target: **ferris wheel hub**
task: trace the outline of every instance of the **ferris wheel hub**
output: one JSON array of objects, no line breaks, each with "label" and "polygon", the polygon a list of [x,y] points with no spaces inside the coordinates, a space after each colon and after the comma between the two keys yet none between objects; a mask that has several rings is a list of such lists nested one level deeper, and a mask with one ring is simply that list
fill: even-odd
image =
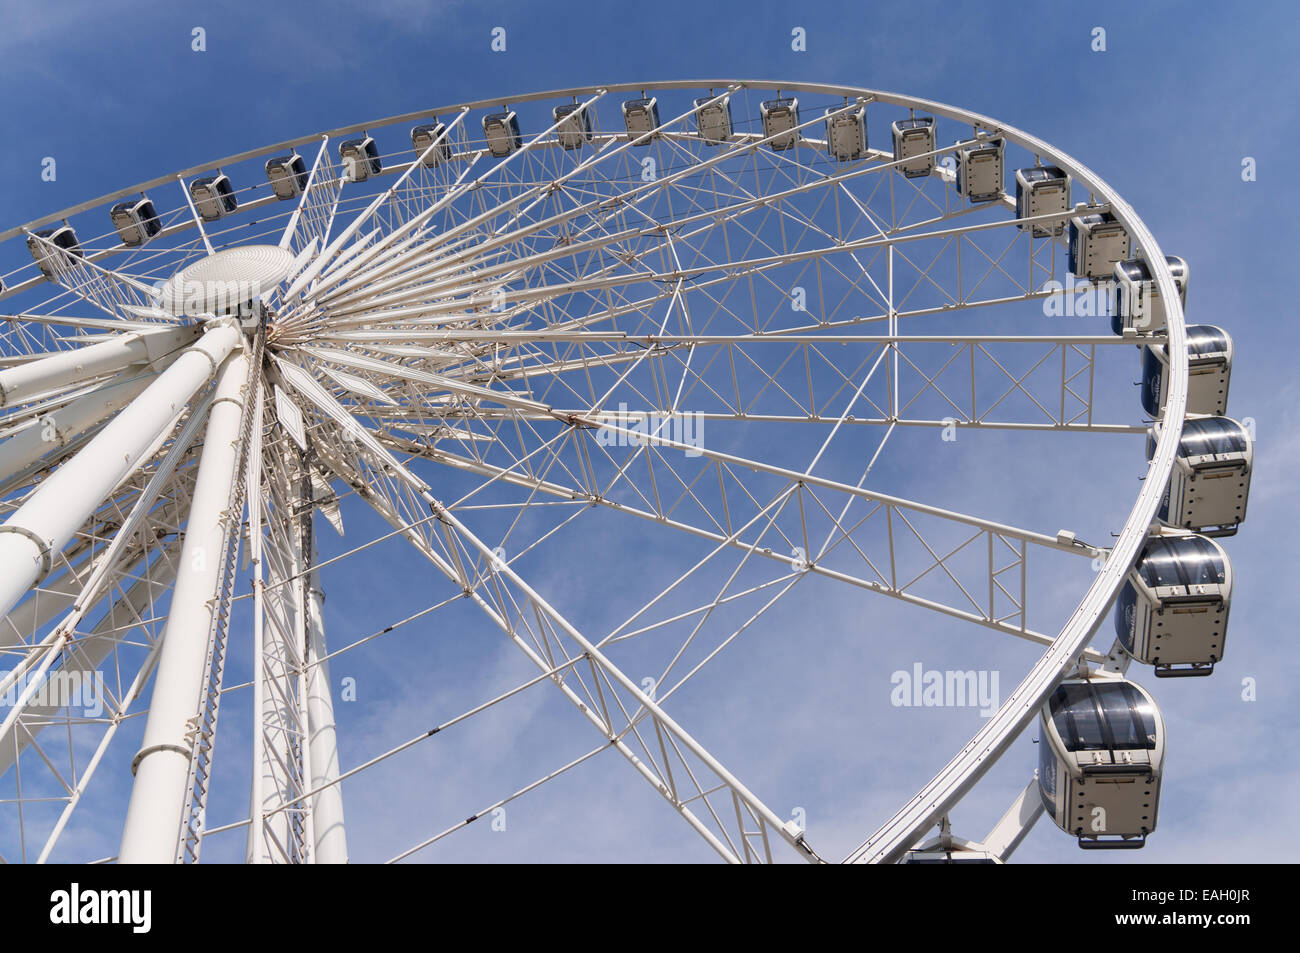
[{"label": "ferris wheel hub", "polygon": [[295,257],[290,251],[279,246],[258,244],[223,249],[184,267],[161,285],[157,306],[174,314],[193,317],[245,314],[250,310],[252,303],[289,277]]}]

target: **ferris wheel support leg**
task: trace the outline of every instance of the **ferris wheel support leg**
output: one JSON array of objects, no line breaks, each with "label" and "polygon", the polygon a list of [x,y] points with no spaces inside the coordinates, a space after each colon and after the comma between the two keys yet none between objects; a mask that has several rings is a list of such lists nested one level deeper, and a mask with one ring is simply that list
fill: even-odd
[{"label": "ferris wheel support leg", "polygon": [[323,621],[323,595],[317,563],[316,547],[313,540],[310,550],[312,568],[309,574],[307,614],[308,664],[307,700],[311,774],[309,790],[320,789],[313,799],[312,807],[315,841],[314,859],[316,863],[347,863],[348,859],[341,786],[334,783],[340,773],[335,722]]},{"label": "ferris wheel support leg", "polygon": [[228,324],[221,324],[207,331],[78,453],[52,473],[0,529],[0,616],[8,612],[31,586],[50,571],[54,559],[101,502],[135,469],[142,455],[158,438],[241,339],[240,330]]},{"label": "ferris wheel support leg", "polygon": [[170,611],[162,638],[162,645],[142,747],[131,764],[135,777],[125,822],[119,863],[172,863],[176,861],[202,680],[222,561],[221,556],[226,520],[240,517],[225,512],[237,468],[239,431],[245,397],[242,392],[248,373],[248,356],[241,347],[219,369],[214,398],[209,415]]},{"label": "ferris wheel support leg", "polygon": [[130,333],[0,370],[0,407],[28,400],[42,392],[73,386],[80,382],[121,371],[134,364],[162,361],[169,353],[194,341],[199,328],[191,326]]},{"label": "ferris wheel support leg", "polygon": [[145,373],[138,377],[126,379],[74,400],[37,418],[32,424],[0,443],[0,479],[8,479],[65,445],[135,399],[152,382],[152,375]]},{"label": "ferris wheel support leg", "polygon": [[984,846],[1003,861],[1007,860],[1020,844],[1044,811],[1044,806],[1039,789],[1038,779],[1035,775],[985,839]]},{"label": "ferris wheel support leg", "polygon": [[299,631],[301,587],[291,583],[296,567],[287,534],[277,536],[276,531],[285,527],[273,527],[262,548],[266,558],[266,582],[257,586],[255,615],[255,640],[256,644],[253,778],[247,859],[249,863],[292,862],[296,857],[294,819],[288,810],[272,813],[283,801],[297,793],[290,770],[295,760],[289,739],[297,734],[296,704],[290,689],[295,662],[291,650],[294,635]]}]

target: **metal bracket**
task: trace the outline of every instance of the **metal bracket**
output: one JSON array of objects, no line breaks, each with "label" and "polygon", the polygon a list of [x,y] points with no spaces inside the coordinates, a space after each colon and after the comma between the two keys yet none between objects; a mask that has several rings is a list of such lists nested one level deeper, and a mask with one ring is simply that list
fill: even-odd
[{"label": "metal bracket", "polygon": [[33,583],[32,588],[36,587],[42,579],[52,571],[52,556],[51,549],[44,540],[31,530],[19,525],[6,524],[0,526],[0,533],[9,532],[17,533],[27,538],[35,544],[40,552],[42,567],[42,571],[37,580]]},{"label": "metal bracket", "polygon": [[131,764],[131,774],[135,776],[138,766],[144,757],[155,752],[166,750],[177,752],[182,755],[188,760],[191,756],[191,747],[168,743],[161,743],[142,748],[135,756]]}]

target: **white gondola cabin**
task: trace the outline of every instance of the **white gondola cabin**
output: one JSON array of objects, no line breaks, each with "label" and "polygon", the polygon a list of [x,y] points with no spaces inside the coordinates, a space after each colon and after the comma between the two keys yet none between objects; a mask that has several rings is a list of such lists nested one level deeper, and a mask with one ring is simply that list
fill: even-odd
[{"label": "white gondola cabin", "polygon": [[1004,185],[1004,139],[994,138],[956,149],[957,166],[955,183],[958,193],[973,203],[990,202],[1002,197]]},{"label": "white gondola cabin", "polygon": [[908,851],[898,863],[905,864],[1004,864],[1003,860],[991,851],[983,844],[949,835],[937,837]]},{"label": "white gondola cabin", "polygon": [[343,141],[339,147],[339,153],[349,181],[356,182],[366,181],[370,176],[379,174],[382,170],[382,164],[374,138],[363,134],[362,137]]},{"label": "white gondola cabin", "polygon": [[189,191],[196,210],[201,218],[207,222],[215,221],[237,209],[237,200],[228,177],[222,173],[218,175],[197,179],[190,184]]},{"label": "white gondola cabin", "polygon": [[933,117],[914,117],[892,122],[893,155],[897,168],[907,179],[928,176],[935,168],[936,125]]},{"label": "white gondola cabin", "polygon": [[729,95],[724,95],[716,99],[712,96],[702,97],[694,100],[697,134],[707,143],[716,145],[727,142],[732,136],[734,129]]},{"label": "white gondola cabin", "polygon": [[868,145],[865,116],[865,106],[859,105],[854,109],[831,109],[826,112],[826,138],[828,152],[838,161],[849,161],[862,158],[866,153]]},{"label": "white gondola cabin", "polygon": [[[1220,416],[1226,414],[1233,355],[1233,344],[1230,336],[1220,328],[1209,325],[1192,325],[1185,328],[1189,370],[1189,382],[1186,409],[1189,414]],[[1162,415],[1167,397],[1168,383],[1168,353],[1165,344],[1147,345],[1143,350],[1142,406],[1153,419]]]},{"label": "white gondola cabin", "polygon": [[85,257],[74,230],[66,223],[58,227],[36,231],[27,238],[26,244],[38,268],[47,280],[55,281],[61,266],[66,267],[65,263],[69,257]]},{"label": "white gondola cabin", "polygon": [[306,190],[309,174],[303,159],[297,152],[274,157],[265,162],[265,173],[277,200],[289,200],[299,197]]},{"label": "white gondola cabin", "polygon": [[908,851],[900,863],[905,864],[1001,864],[1002,862],[991,853],[983,850],[957,849],[937,849],[919,849]]},{"label": "white gondola cabin", "polygon": [[769,146],[776,151],[783,151],[794,147],[800,138],[799,125],[798,98],[779,98],[761,102],[760,109],[764,137],[770,139]]},{"label": "white gondola cabin", "polygon": [[[1112,320],[1113,333],[1122,334],[1128,330],[1149,334],[1162,332],[1166,325],[1165,311],[1158,286],[1153,279],[1149,266],[1143,259],[1121,261],[1114,266],[1114,275],[1117,285],[1116,310]],[[1177,288],[1181,304],[1185,307],[1187,294],[1188,266],[1182,258],[1170,256],[1165,258]]]},{"label": "white gondola cabin", "polygon": [[447,127],[444,123],[434,122],[413,127],[410,132],[410,138],[417,157],[425,167],[432,168],[448,160],[451,154],[449,137],[447,135]]},{"label": "white gondola cabin", "polygon": [[1163,720],[1151,696],[1138,685],[1121,677],[1100,677],[1067,679],[1055,689],[1041,711],[1038,783],[1046,812],[1061,829],[1077,837],[1080,848],[1140,848],[1155,829],[1165,745]]},{"label": "white gondola cabin", "polygon": [[516,151],[522,146],[522,138],[517,115],[512,109],[498,113],[485,115],[481,121],[489,152],[494,156],[499,158],[507,156]]},{"label": "white gondola cabin", "polygon": [[1156,677],[1208,676],[1223,655],[1232,589],[1231,565],[1223,548],[1204,535],[1159,536],[1148,542],[1128,576],[1116,605],[1115,619],[1116,633],[1125,651],[1137,661],[1153,666]]},{"label": "white gondola cabin", "polygon": [[[1253,462],[1253,442],[1246,427],[1231,418],[1219,416],[1187,419],[1184,423],[1172,474],[1158,513],[1159,519],[1166,525],[1217,536],[1232,535],[1245,517]],[[1149,432],[1147,444],[1147,458],[1152,458],[1162,423],[1156,421]]]},{"label": "white gondola cabin", "polygon": [[592,129],[590,115],[579,103],[557,105],[553,111],[553,120],[557,125],[556,134],[561,147],[566,150],[576,150],[592,139]]},{"label": "white gondola cabin", "polygon": [[1069,228],[1068,269],[1077,278],[1113,278],[1116,263],[1130,258],[1130,237],[1124,227],[1110,212],[1077,216],[1071,219]]},{"label": "white gondola cabin", "polygon": [[129,200],[115,204],[110,211],[110,218],[123,244],[128,247],[139,247],[160,232],[162,227],[153,204],[148,198],[143,195],[134,200]]},{"label": "white gondola cabin", "polygon": [[[1071,186],[1071,177],[1057,166],[1039,166],[1016,170],[1016,215],[1020,219],[1058,213],[1065,213],[1070,210]],[[1018,226],[1021,230],[1031,229],[1031,236],[1035,238],[1060,236],[1065,232],[1066,220],[1063,216],[1060,220],[1028,224],[1022,223]]]},{"label": "white gondola cabin", "polygon": [[659,114],[656,97],[633,99],[622,103],[622,112],[626,131],[631,141],[641,139],[638,145],[648,145],[651,139],[655,136],[660,125]]}]

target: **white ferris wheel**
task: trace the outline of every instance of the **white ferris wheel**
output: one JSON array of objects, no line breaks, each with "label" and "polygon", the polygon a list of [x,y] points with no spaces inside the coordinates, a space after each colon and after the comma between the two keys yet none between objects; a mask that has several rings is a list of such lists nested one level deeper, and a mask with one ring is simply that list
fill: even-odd
[{"label": "white ferris wheel", "polygon": [[[1223,656],[1232,575],[1221,544],[1246,514],[1251,434],[1226,415],[1232,341],[1218,328],[1184,324],[1188,266],[1164,254],[1134,211],[1087,167],[1027,133],[952,106],[872,90],[811,84],[713,80],[569,89],[445,107],[298,138],[141,183],[0,234],[0,654],[0,816],[0,855],[7,861],[192,862],[219,837],[250,862],[341,862],[350,858],[344,794],[408,752],[526,692],[559,699],[586,751],[449,824],[415,830],[393,861],[412,857],[591,759],[633,773],[724,861],[1003,862],[1043,813],[1083,847],[1140,847],[1155,828],[1166,737],[1153,697],[1126,674],[1207,675]],[[1016,686],[957,752],[931,751],[933,778],[845,856],[833,856],[690,727],[675,705],[811,582],[818,592],[957,625],[969,640],[1015,640],[1034,651]],[[344,761],[334,669],[452,611],[504,644],[532,674],[430,724],[399,725],[402,741]],[[978,500],[1020,471],[999,457],[1002,441],[1119,441],[1135,464],[1106,539],[987,517]],[[582,570],[606,587],[620,623],[606,625],[531,576],[551,543],[598,518],[619,531],[619,547],[682,560],[647,592],[604,578],[598,557]],[[420,611],[389,618],[374,604],[369,631],[326,633],[322,599],[377,556],[381,542],[427,582]],[[999,480],[973,479],[961,502],[905,492],[925,480],[881,477],[928,465],[899,449],[911,433],[984,445]],[[954,833],[950,813],[1029,727],[1042,730],[1039,763],[1022,765],[1026,787],[991,831]],[[1104,295],[1108,309],[1071,327],[1044,309],[1080,284]],[[213,817],[209,793],[238,781],[247,815]],[[94,851],[90,828],[111,831],[113,848]],[[227,734],[251,738],[236,758]],[[1064,477],[1046,496],[1075,492]]]}]

